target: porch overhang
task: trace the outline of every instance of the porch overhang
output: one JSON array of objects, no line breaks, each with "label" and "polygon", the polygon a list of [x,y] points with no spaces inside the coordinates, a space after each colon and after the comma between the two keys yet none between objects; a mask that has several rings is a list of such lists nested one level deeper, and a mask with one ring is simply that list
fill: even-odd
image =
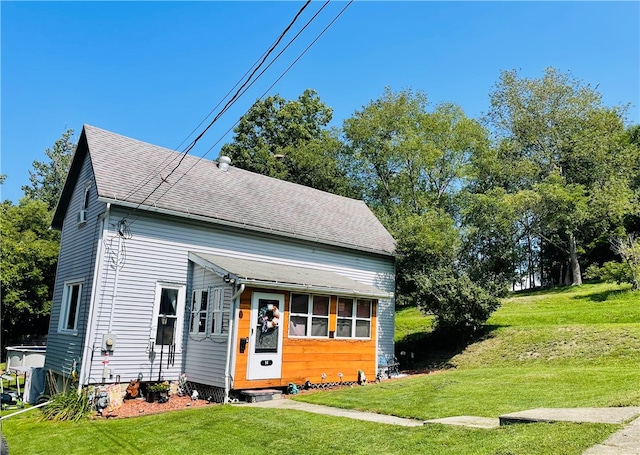
[{"label": "porch overhang", "polygon": [[314,269],[298,266],[279,264],[251,259],[244,259],[198,252],[189,252],[189,260],[221,276],[233,281],[237,284],[243,284],[247,286],[274,289],[320,293],[335,295],[380,299],[389,299],[393,294],[373,286],[365,284],[331,271]]}]

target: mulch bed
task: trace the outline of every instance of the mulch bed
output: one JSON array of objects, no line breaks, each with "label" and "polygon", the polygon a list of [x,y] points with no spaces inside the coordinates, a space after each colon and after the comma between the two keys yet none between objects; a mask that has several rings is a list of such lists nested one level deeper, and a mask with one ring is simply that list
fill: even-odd
[{"label": "mulch bed", "polygon": [[168,402],[164,403],[160,403],[156,402],[150,403],[143,399],[130,399],[124,400],[122,404],[115,409],[108,408],[104,411],[102,416],[96,415],[92,418],[99,419],[129,418],[161,413],[172,411],[209,406],[214,406],[216,403],[210,403],[203,399],[193,400],[187,396],[170,395]]},{"label": "mulch bed", "polygon": [[[160,403],[156,402],[150,403],[143,399],[138,398],[124,400],[122,404],[113,408],[108,408],[104,411],[102,416],[93,414],[92,418],[99,419],[130,418],[167,412],[185,409],[196,408],[216,405],[216,403],[210,403],[204,399],[193,400],[188,396],[181,396],[174,394],[169,396],[169,401],[165,403]],[[329,390],[337,390],[347,387],[360,387],[357,385],[345,385],[337,386],[308,390],[302,389],[298,390],[300,394],[307,394]],[[413,376],[438,373],[442,371],[430,371],[403,371],[403,376],[409,375]],[[400,377],[383,380],[385,381],[400,379]],[[288,398],[288,395],[283,396]]]}]

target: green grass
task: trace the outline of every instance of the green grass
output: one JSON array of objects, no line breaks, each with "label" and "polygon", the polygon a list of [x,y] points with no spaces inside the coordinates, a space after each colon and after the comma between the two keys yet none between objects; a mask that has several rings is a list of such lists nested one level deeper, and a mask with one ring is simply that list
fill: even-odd
[{"label": "green grass", "polygon": [[[640,296],[623,287],[610,285],[586,285],[550,291],[521,293],[504,301],[502,306],[492,317],[484,337],[473,344],[452,349],[445,363],[453,367],[444,371],[347,389],[319,392],[297,397],[305,401],[421,419],[466,415],[496,417],[505,413],[540,407],[640,406]],[[586,448],[601,442],[620,427],[615,425],[562,423],[514,425],[488,430],[436,425],[414,428],[405,428],[291,411],[214,405],[210,407],[131,419],[66,423],[37,422],[37,411],[3,421],[2,430],[9,442],[10,454],[111,454],[174,453],[207,454],[211,453],[250,454],[258,453],[309,454],[347,453],[352,454],[512,454],[581,454]],[[405,308],[396,313],[397,341],[407,343],[412,340],[429,341],[431,321],[416,310]]]},{"label": "green grass", "polygon": [[398,309],[396,312],[395,329],[395,341],[397,342],[412,334],[417,334],[431,331],[431,325],[432,317],[425,317],[422,312],[415,307],[408,307],[406,308]]},{"label": "green grass", "polygon": [[[414,428],[398,427],[292,411],[213,405],[209,408],[175,412],[168,414],[110,421],[86,421],[78,423],[61,423],[37,422],[32,418],[17,418],[3,422],[3,431],[7,437],[11,455],[37,454],[164,454],[187,453],[191,455],[220,453],[235,454],[275,453],[280,454],[325,454],[329,453],[368,454],[458,454],[467,455],[490,454],[537,454],[542,455],[579,454],[591,445],[606,438],[617,426],[593,424],[547,424],[513,425],[489,431],[436,425]],[[557,451],[561,440],[562,451]]]}]

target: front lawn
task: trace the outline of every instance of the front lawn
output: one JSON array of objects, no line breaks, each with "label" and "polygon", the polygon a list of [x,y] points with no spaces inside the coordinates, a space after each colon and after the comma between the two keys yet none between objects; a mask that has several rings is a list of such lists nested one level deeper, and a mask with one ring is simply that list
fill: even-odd
[{"label": "front lawn", "polygon": [[[489,328],[483,339],[469,346],[454,350],[445,363],[453,368],[442,371],[341,390],[320,392],[298,396],[299,400],[421,419],[466,415],[496,417],[505,413],[540,407],[640,406],[640,296],[622,287],[609,285],[586,285],[575,288],[520,294],[507,300],[489,321]],[[399,427],[294,411],[214,405],[210,407],[131,419],[84,421],[76,424],[40,422],[35,419],[37,411],[3,421],[2,430],[9,442],[11,455],[37,454],[245,454],[266,453],[289,454],[464,454],[579,455],[587,448],[600,442],[618,429],[617,425],[564,423],[513,425],[490,430],[433,425],[415,428]],[[415,338],[425,341],[430,321],[411,308],[397,312],[397,323],[404,340]]]}]

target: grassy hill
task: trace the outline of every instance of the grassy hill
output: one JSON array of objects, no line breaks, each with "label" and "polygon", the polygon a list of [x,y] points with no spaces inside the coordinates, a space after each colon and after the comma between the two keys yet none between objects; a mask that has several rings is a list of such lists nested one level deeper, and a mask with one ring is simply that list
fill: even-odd
[{"label": "grassy hill", "polygon": [[627,287],[605,284],[597,284],[556,290],[521,293],[506,300],[490,319],[485,335],[474,343],[443,351],[431,336],[429,319],[420,316],[416,309],[403,309],[397,313],[398,343],[403,349],[415,351],[416,368],[439,364],[449,368],[434,374],[412,377],[403,381],[383,383],[375,395],[368,389],[314,396],[310,399],[314,402],[361,408],[408,417],[431,418],[459,415],[474,415],[495,417],[503,413],[538,407],[616,406],[640,405],[640,295],[630,292]]},{"label": "grassy hill", "polygon": [[[360,387],[315,393],[297,397],[305,401],[423,419],[463,415],[496,417],[504,413],[539,407],[640,406],[640,295],[620,286],[599,284],[541,292],[521,293],[507,300],[488,322],[487,330],[483,337],[470,345],[461,344],[444,351],[430,332],[430,320],[411,308],[397,311],[397,344],[415,355],[414,368],[444,364],[448,369]],[[21,416],[3,422],[2,429],[9,442],[12,455],[39,453],[95,454],[132,453],[210,453],[249,454],[260,452],[287,454],[315,454],[348,453],[497,455],[579,455],[588,447],[602,441],[620,427],[616,425],[566,423],[514,425],[489,430],[433,425],[415,428],[404,428],[285,410],[271,410],[232,406],[212,406],[169,414],[111,421],[88,421],[72,424],[39,423],[34,417]]]}]

